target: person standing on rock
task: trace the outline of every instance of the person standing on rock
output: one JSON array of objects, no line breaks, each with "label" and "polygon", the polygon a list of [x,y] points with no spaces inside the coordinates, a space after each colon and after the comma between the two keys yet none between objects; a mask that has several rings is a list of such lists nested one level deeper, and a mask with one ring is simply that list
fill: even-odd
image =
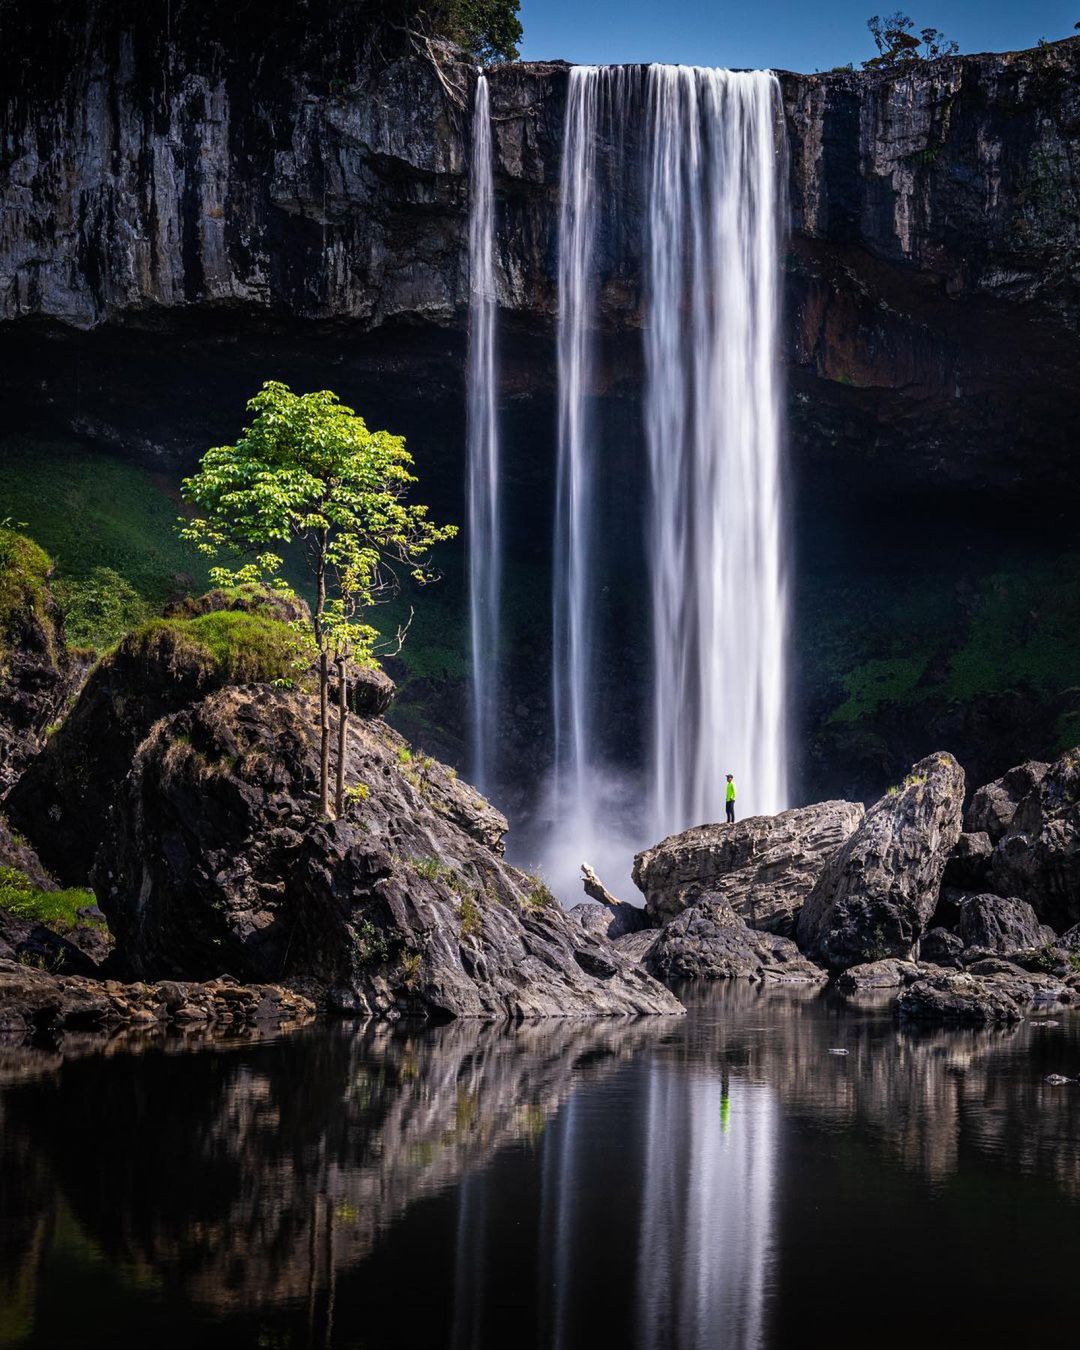
[{"label": "person standing on rock", "polygon": [[728,773],[726,776],[726,792],[725,796],[726,808],[726,819],[728,823],[735,823],[735,815],[736,786],[732,774]]}]

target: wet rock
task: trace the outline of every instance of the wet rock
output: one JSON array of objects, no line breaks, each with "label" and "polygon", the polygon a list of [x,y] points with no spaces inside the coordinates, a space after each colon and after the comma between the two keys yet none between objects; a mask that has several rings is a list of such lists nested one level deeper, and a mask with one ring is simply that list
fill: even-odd
[{"label": "wet rock", "polygon": [[990,888],[999,895],[1014,895],[1031,904],[1041,921],[1060,931],[1080,921],[1080,748],[1066,752],[1046,770],[1032,790],[1018,804],[1009,827],[996,845],[990,862],[989,877]]},{"label": "wet rock", "polygon": [[989,835],[985,832],[969,833],[962,833],[947,862],[943,876],[943,886],[969,891],[977,891],[984,888],[987,878],[992,847]]},{"label": "wet rock", "polygon": [[930,964],[946,967],[958,966],[964,947],[963,941],[955,934],[942,927],[937,927],[930,930],[920,941],[919,959]]},{"label": "wet rock", "polygon": [[226,968],[248,982],[282,981],[341,1011],[391,1016],[406,1014],[495,1018],[682,1012],[681,1005],[648,974],[566,915],[539,881],[509,866],[477,837],[486,834],[487,804],[443,769],[412,754],[403,739],[380,721],[358,720],[351,726],[346,773],[349,809],[335,822],[315,818],[318,757],[315,699],[299,693],[252,687],[224,689],[157,725],[140,749],[119,799],[94,876],[95,889],[132,974],[152,978],[205,979]]},{"label": "wet rock", "polygon": [[728,903],[703,899],[665,925],[645,956],[646,967],[663,979],[747,979],[752,981],[818,983],[826,981],[826,973],[806,959],[789,938],[749,928]]},{"label": "wet rock", "polygon": [[1000,778],[976,790],[965,813],[965,829],[969,832],[985,832],[991,844],[995,844],[1011,829],[1020,802],[1037,790],[1050,765],[1037,761],[1030,761],[1011,769]]},{"label": "wet rock", "polygon": [[872,991],[898,989],[919,977],[919,967],[913,962],[887,959],[851,967],[840,975],[836,983],[837,990],[846,994],[857,994]]},{"label": "wet rock", "polygon": [[960,907],[958,934],[964,945],[1002,954],[1048,946],[1056,941],[1054,930],[1040,923],[1032,907],[1024,901],[981,893],[966,899]]},{"label": "wet rock", "polygon": [[918,980],[903,990],[899,997],[898,1008],[901,1017],[909,1020],[952,1022],[964,1025],[981,1025],[1016,1022],[1022,1019],[1021,1007],[1006,989],[997,984],[961,972],[944,972]]},{"label": "wet rock", "polygon": [[860,803],[833,801],[738,821],[734,825],[706,824],[671,837],[635,856],[633,880],[646,897],[646,910],[653,924],[662,924],[704,899],[726,902],[753,928],[790,935],[797,914],[825,865],[857,827],[864,813]]},{"label": "wet rock", "polygon": [[915,765],[901,790],[886,795],[874,805],[843,847],[826,863],[798,918],[797,933],[798,944],[807,954],[835,969],[890,957],[911,959],[925,928],[937,905],[944,866],[960,834],[965,774],[951,755],[939,752]]},{"label": "wet rock", "polygon": [[132,1024],[201,1023],[213,1027],[294,1026],[311,1020],[315,1013],[314,1003],[297,992],[278,986],[244,986],[227,979],[198,984],[124,984],[111,980],[103,981],[41,970],[4,958],[0,950],[0,1037],[16,1040],[73,1029],[105,1031]]}]

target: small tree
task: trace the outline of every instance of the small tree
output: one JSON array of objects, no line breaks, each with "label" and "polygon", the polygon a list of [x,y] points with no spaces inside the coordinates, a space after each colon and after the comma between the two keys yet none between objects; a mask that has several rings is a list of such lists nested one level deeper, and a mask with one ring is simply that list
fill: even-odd
[{"label": "small tree", "polygon": [[[364,620],[368,610],[398,593],[402,566],[421,584],[437,578],[430,564],[431,546],[455,536],[457,527],[433,525],[427,518],[427,507],[403,501],[415,479],[403,438],[384,431],[370,432],[363,419],[328,390],[297,396],[283,383],[270,381],[246,405],[254,418],[235,444],[207,450],[197,473],[182,483],[183,496],[205,514],[182,523],[181,534],[210,558],[230,557],[236,565],[211,569],[212,583],[225,586],[266,583],[288,589],[281,577],[283,561],[274,546],[298,543],[315,583],[311,630],[318,656],[320,724],[320,807],[329,815],[329,666],[335,664],[339,683],[339,754],[334,808],[340,815],[344,801],[344,764],[347,741],[347,662],[370,663],[381,653],[378,631]],[[399,628],[395,644],[399,650],[405,631]]]},{"label": "small tree", "polygon": [[518,46],[523,34],[519,14],[519,0],[427,0],[420,8],[434,23],[438,30],[470,51],[480,62],[487,63],[498,60],[517,60],[519,53]]},{"label": "small tree", "polygon": [[914,23],[910,17],[898,11],[885,19],[875,15],[867,21],[867,26],[874,40],[878,55],[863,62],[864,68],[889,68],[915,61],[955,54],[959,49],[957,42],[947,39],[941,31],[931,27],[922,28],[917,36],[913,31]]}]

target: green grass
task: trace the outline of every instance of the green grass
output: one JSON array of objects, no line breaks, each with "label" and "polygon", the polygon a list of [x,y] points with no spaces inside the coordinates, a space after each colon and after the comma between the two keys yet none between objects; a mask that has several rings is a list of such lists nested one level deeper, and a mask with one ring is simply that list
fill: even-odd
[{"label": "green grass", "polygon": [[13,627],[17,628],[19,615],[31,610],[44,624],[47,631],[51,632],[47,606],[47,585],[52,565],[50,558],[38,544],[13,529],[0,526],[0,659],[6,650],[6,641],[14,636]]},{"label": "green grass", "polygon": [[175,526],[181,511],[177,480],[156,475],[105,452],[76,444],[13,439],[5,441],[0,466],[0,517],[10,516],[55,559],[58,577],[86,581],[102,568],[117,574],[155,610],[176,594],[207,588],[207,563],[191,546],[178,538]]},{"label": "green grass", "polygon": [[265,683],[295,676],[306,662],[309,652],[306,639],[291,626],[260,614],[235,611],[217,611],[189,619],[154,619],[145,624],[132,635],[131,641],[149,648],[166,636],[178,641],[193,655],[205,662],[223,683]]},{"label": "green grass", "polygon": [[78,910],[96,904],[95,896],[90,890],[72,889],[56,891],[46,891],[35,888],[23,872],[9,867],[0,867],[0,907],[21,918],[42,924],[60,935],[68,934],[83,922],[78,916]]}]

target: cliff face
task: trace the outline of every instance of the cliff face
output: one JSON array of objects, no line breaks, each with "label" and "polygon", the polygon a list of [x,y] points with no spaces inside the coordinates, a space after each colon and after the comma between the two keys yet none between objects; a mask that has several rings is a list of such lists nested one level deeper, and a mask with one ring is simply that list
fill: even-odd
[{"label": "cliff face", "polygon": [[[460,519],[467,277],[468,154],[475,72],[456,53],[370,19],[371,0],[313,0],[209,7],[194,0],[82,0],[81,5],[0,0],[0,44],[13,74],[0,91],[0,382],[13,427],[68,436],[173,470],[237,429],[245,398],[267,376],[336,388],[371,420],[408,436],[433,506]],[[938,742],[993,741],[1001,756],[968,767],[985,778],[1035,749],[1050,755],[1058,719],[1074,713],[1055,692],[1035,730],[1008,700],[958,729],[954,709],[971,701],[945,638],[977,621],[983,588],[1006,544],[1063,550],[1080,497],[1080,464],[1070,412],[1080,391],[1080,39],[1023,53],[948,58],[897,73],[782,74],[793,223],[786,263],[791,502],[796,503],[798,699],[818,772],[837,760],[862,766],[851,776],[815,778],[814,795],[850,793],[930,749],[909,734],[907,694],[940,685]],[[558,192],[567,66],[554,63],[498,66],[489,72],[495,133],[502,415],[515,566],[534,590],[549,564],[550,518],[534,504],[548,498],[553,453]],[[604,345],[596,376],[612,437],[611,502],[632,515],[641,499],[640,201],[632,189],[620,203],[618,245],[601,244]],[[517,662],[508,750],[526,751],[548,722],[533,625]],[[881,630],[862,644],[835,626],[852,607],[877,616]],[[620,707],[641,673],[613,667],[608,696]],[[644,597],[626,583],[617,621],[635,623]],[[626,544],[613,573],[640,576],[638,544]],[[636,739],[633,712],[618,720],[628,744]]]}]

